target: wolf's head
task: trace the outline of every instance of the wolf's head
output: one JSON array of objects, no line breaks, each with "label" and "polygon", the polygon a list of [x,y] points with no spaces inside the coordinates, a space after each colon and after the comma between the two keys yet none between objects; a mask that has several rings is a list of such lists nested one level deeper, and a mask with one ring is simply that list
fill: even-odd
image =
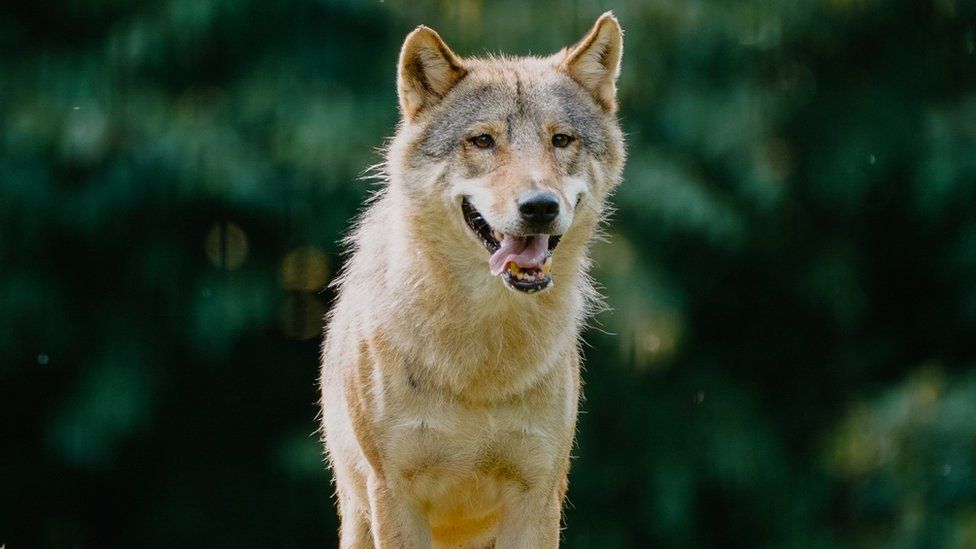
[{"label": "wolf's head", "polygon": [[623,140],[616,118],[616,83],[622,52],[622,33],[616,18],[608,12],[599,18],[590,32],[580,42],[549,57],[490,57],[486,59],[457,57],[434,30],[420,26],[406,38],[399,60],[398,85],[402,122],[392,148],[389,171],[425,227],[436,226],[436,237],[454,264],[478,265],[516,291],[531,293],[547,289],[553,284],[553,254],[560,242],[568,259],[576,259],[574,269],[582,262],[583,249],[596,229],[607,196],[619,180],[624,158]]}]

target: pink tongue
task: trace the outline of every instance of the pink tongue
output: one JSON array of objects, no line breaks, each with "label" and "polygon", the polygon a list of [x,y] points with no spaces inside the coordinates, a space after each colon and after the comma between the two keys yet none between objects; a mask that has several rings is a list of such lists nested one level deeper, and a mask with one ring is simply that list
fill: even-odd
[{"label": "pink tongue", "polygon": [[510,262],[515,262],[519,268],[540,268],[545,261],[548,250],[549,235],[534,235],[526,237],[517,237],[505,234],[498,250],[491,255],[489,262],[491,274],[496,276],[502,273]]}]

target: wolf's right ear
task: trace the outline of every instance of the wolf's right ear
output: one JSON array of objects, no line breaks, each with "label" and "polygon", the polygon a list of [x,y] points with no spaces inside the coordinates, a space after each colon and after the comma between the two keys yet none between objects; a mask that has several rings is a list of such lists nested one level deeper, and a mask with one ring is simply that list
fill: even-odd
[{"label": "wolf's right ear", "polygon": [[400,106],[405,119],[410,120],[421,111],[440,100],[467,72],[460,58],[454,54],[435,31],[425,26],[419,26],[407,36],[401,50],[398,68],[398,90]]}]

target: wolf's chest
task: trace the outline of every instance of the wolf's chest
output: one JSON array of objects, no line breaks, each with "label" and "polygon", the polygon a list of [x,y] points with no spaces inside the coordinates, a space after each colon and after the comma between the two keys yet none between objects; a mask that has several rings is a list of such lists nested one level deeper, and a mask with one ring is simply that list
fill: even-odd
[{"label": "wolf's chest", "polygon": [[431,517],[432,523],[441,515],[486,516],[503,505],[505,501],[545,481],[560,453],[559,434],[565,427],[565,419],[542,414],[533,414],[531,409],[518,403],[494,406],[475,406],[429,397],[421,406],[413,403],[400,409],[397,420],[387,427],[390,441],[387,452],[393,474],[404,488]]}]

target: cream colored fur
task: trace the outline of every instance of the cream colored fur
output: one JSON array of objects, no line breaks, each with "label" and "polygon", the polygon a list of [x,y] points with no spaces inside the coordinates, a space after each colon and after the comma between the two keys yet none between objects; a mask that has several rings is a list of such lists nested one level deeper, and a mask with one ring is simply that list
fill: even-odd
[{"label": "cream colored fur", "polygon": [[[330,317],[322,352],[321,399],[323,433],[335,479],[341,517],[341,545],[345,548],[412,548],[443,547],[556,548],[580,392],[579,332],[597,297],[587,275],[587,250],[606,209],[605,200],[620,178],[624,155],[612,94],[622,49],[620,28],[612,15],[606,13],[579,45],[548,58],[461,59],[432,30],[421,27],[406,38],[398,78],[403,121],[387,154],[385,185],[362,216],[347,242],[353,251],[337,284],[339,295]],[[443,160],[425,158],[420,151],[438,105],[448,109],[453,87],[486,84],[544,89],[548,81],[572,84],[567,74],[588,94],[610,143],[599,156],[579,145],[571,152],[575,174],[567,174],[544,143],[518,148],[504,143],[504,121],[482,121],[472,131],[494,131],[500,139],[495,157],[466,149]],[[488,273],[487,251],[464,222],[458,204],[466,196],[494,227],[506,227],[517,214],[512,197],[529,183],[554,190],[561,197],[563,238],[554,252],[553,287],[536,295],[516,292]],[[458,158],[471,163],[472,176],[459,176]],[[481,171],[478,162],[492,162],[491,168]]]}]

